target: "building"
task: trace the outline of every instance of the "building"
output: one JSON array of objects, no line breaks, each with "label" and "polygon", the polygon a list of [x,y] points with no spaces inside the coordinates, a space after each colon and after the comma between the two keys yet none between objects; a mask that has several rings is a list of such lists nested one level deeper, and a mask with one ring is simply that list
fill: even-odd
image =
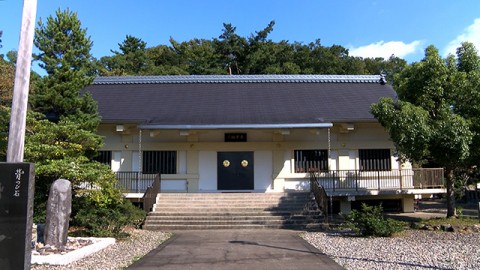
[{"label": "building", "polygon": [[192,75],[188,76],[100,77],[85,89],[97,102],[102,121],[98,132],[107,139],[99,159],[111,165],[112,170],[116,172],[122,184],[129,192],[128,197],[141,196],[157,172],[162,175],[161,192],[274,192],[305,191],[310,189],[310,173],[316,170],[319,183],[323,185],[335,211],[348,212],[362,201],[383,201],[384,206],[408,212],[414,211],[414,195],[444,193],[442,171],[437,169],[425,170],[412,169],[409,164],[400,164],[396,159],[394,146],[387,133],[370,112],[370,106],[382,97],[397,98],[391,85],[387,84],[382,76],[333,75]]}]

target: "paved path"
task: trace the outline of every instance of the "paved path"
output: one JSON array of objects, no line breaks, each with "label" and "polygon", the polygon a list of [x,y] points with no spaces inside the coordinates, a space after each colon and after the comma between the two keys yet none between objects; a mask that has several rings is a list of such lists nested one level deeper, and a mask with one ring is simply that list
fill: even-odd
[{"label": "paved path", "polygon": [[187,231],[176,231],[175,236],[127,268],[131,270],[174,269],[216,270],[221,269],[241,269],[253,270],[270,269],[279,270],[290,269],[315,270],[330,269],[345,269],[298,236],[299,231],[258,229],[256,230],[209,230]]}]

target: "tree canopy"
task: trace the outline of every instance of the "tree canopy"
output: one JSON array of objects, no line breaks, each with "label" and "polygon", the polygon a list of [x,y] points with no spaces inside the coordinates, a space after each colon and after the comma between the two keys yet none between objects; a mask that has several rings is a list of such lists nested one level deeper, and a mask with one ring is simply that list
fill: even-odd
[{"label": "tree canopy", "polygon": [[[25,160],[36,164],[35,200],[35,220],[43,223],[46,202],[50,185],[57,179],[63,178],[72,181],[74,198],[72,204],[72,211],[73,223],[87,219],[95,218],[94,211],[100,208],[105,209],[104,213],[110,209],[115,209],[124,203],[120,190],[115,187],[116,180],[110,168],[93,160],[103,144],[103,138],[96,133],[100,121],[96,104],[90,95],[82,94],[81,90],[91,82],[95,73],[94,66],[95,62],[90,53],[92,43],[76,14],[67,10],[58,10],[55,17],[49,16],[44,24],[41,19],[37,25],[34,43],[40,52],[35,58],[45,70],[47,75],[39,79],[36,83],[37,87],[31,98],[31,111],[28,113],[25,150]],[[87,189],[92,186],[99,187],[101,189]]]},{"label": "tree canopy", "polygon": [[379,103],[372,105],[372,112],[379,121],[388,131],[399,152],[400,158],[420,163],[428,163],[445,168],[447,187],[448,217],[455,216],[454,179],[454,169],[477,166],[479,148],[480,144],[478,118],[478,104],[480,104],[480,81],[479,56],[472,43],[464,43],[458,48],[456,58],[452,55],[443,60],[434,46],[430,46],[426,49],[424,60],[411,64],[395,77],[395,88],[398,94],[399,100],[382,99]]},{"label": "tree canopy", "polygon": [[389,59],[377,58],[373,59],[349,56],[349,50],[339,45],[323,46],[320,39],[306,44],[284,40],[277,42],[272,41],[269,37],[270,33],[274,31],[275,21],[271,21],[265,28],[245,37],[238,35],[236,27],[229,23],[224,23],[222,31],[217,38],[207,39],[194,38],[187,41],[180,42],[171,37],[169,45],[158,45],[150,47],[138,37],[127,35],[124,41],[118,44],[118,50],[112,50],[114,55],[101,57],[97,64],[98,73],[103,76],[124,75],[147,75],[214,74],[379,74],[384,71],[390,76],[402,70],[407,65],[406,61],[392,55]]},{"label": "tree canopy", "polygon": [[82,120],[85,127],[93,131],[99,123],[99,118],[96,109],[96,104],[89,95],[80,95],[80,91],[93,80],[94,70],[92,57],[90,53],[92,42],[86,34],[86,29],[83,29],[77,15],[67,9],[66,11],[57,10],[55,17],[49,16],[45,24],[41,19],[36,29],[34,43],[40,52],[35,58],[39,62],[39,66],[45,69],[47,75],[41,79],[31,102],[33,109],[37,112],[45,114],[49,119],[57,121],[64,117],[71,117]]}]

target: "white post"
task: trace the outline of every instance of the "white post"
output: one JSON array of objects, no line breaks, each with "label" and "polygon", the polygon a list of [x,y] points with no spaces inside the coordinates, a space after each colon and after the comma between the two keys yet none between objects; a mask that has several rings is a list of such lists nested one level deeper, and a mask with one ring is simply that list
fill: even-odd
[{"label": "white post", "polygon": [[24,154],[24,146],[26,119],[28,96],[29,90],[31,61],[33,42],[36,14],[37,0],[24,0],[22,22],[16,67],[10,122],[7,155],[7,162],[23,162]]}]

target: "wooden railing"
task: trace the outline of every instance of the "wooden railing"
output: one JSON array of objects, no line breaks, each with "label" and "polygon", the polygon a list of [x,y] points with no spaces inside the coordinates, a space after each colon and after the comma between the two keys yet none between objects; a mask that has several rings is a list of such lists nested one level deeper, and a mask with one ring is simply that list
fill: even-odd
[{"label": "wooden railing", "polygon": [[333,191],[340,190],[364,190],[413,189],[421,189],[444,188],[443,168],[420,168],[418,169],[408,169],[384,171],[371,171],[349,170],[339,170],[319,171],[311,170],[310,174],[314,174],[319,186],[323,186],[324,189]]},{"label": "wooden railing", "polygon": [[161,192],[161,175],[157,174],[152,184],[146,190],[143,197],[143,207],[144,211],[149,212],[153,210],[153,207],[156,202],[156,199],[159,192]]},{"label": "wooden railing", "polygon": [[[444,188],[444,177],[442,168],[430,168],[408,169],[385,171],[371,171],[349,170],[332,170],[324,171],[310,168],[310,172],[315,174],[318,184],[325,189],[334,191],[339,190],[362,190],[407,189],[421,189]],[[153,182],[157,174],[143,174],[139,172],[116,172],[119,186],[125,193],[144,193]]]}]

